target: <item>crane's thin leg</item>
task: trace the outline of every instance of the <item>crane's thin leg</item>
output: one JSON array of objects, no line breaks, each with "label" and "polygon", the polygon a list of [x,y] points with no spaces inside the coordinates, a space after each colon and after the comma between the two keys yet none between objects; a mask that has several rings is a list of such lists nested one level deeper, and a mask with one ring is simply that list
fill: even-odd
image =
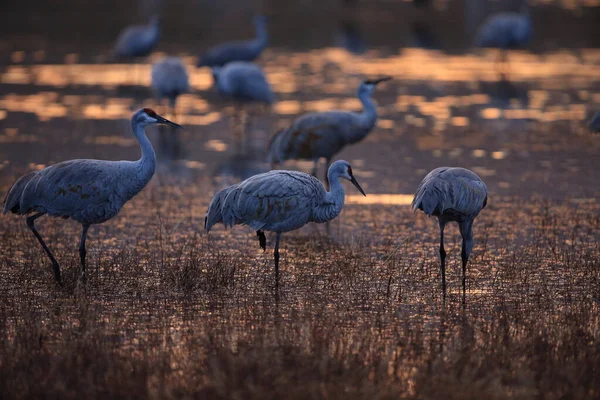
[{"label": "crane's thin leg", "polygon": [[241,147],[242,152],[245,152],[247,147],[248,135],[247,131],[248,129],[249,123],[249,119],[250,117],[247,108],[244,106],[242,106],[241,113],[241,139],[242,149]]},{"label": "crane's thin leg", "polygon": [[279,245],[281,234],[282,233],[277,233],[275,247],[274,251],[275,271],[276,288],[278,288],[279,284],[279,257],[280,259],[279,252]]},{"label": "crane's thin leg", "polygon": [[87,235],[88,230],[90,226],[91,225],[82,225],[83,227],[80,243],[79,250],[81,265],[81,272],[80,279],[85,283],[87,278],[86,275],[86,254],[87,254],[85,246]]},{"label": "crane's thin leg", "polygon": [[42,246],[44,250],[52,262],[52,266],[55,280],[61,285],[61,280],[60,267],[50,250],[45,243],[41,236],[35,228],[34,221],[41,216],[45,214],[45,212],[41,212],[27,218],[27,224],[30,229],[34,234]]},{"label": "crane's thin leg", "polygon": [[264,232],[261,230],[257,230],[256,233],[259,240],[259,246],[264,250],[262,251],[266,251],[266,238]]},{"label": "crane's thin leg", "polygon": [[499,75],[502,76],[506,76],[508,80],[508,50],[503,49],[499,49],[497,61],[496,59],[496,69]]},{"label": "crane's thin leg", "polygon": [[461,260],[462,262],[462,277],[463,299],[463,304],[467,303],[466,302],[466,268],[470,253],[473,246],[472,229],[472,225],[473,221],[468,221],[459,223],[459,227],[462,238]]},{"label": "crane's thin leg", "polygon": [[440,244],[439,251],[441,263],[441,272],[442,284],[443,296],[444,302],[446,297],[446,290],[445,269],[445,265],[446,253],[444,249],[444,232],[445,222],[438,220],[440,229]]}]

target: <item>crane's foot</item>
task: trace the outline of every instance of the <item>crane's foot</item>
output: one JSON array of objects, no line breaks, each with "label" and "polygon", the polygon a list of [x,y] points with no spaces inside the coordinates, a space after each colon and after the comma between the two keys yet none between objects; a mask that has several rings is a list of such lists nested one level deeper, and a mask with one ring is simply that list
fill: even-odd
[{"label": "crane's foot", "polygon": [[266,249],[266,238],[264,232],[261,230],[257,230],[256,233],[259,240],[259,245],[263,250],[264,252]]}]

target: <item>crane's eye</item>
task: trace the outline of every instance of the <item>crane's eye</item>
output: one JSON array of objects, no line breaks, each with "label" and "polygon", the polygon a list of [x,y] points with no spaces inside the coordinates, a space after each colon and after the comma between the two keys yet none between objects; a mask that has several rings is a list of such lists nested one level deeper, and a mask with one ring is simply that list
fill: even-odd
[{"label": "crane's eye", "polygon": [[151,117],[156,117],[156,112],[149,108],[144,108],[144,112]]},{"label": "crane's eye", "polygon": [[353,175],[352,167],[350,166],[348,166],[348,173],[350,176],[354,176]]}]

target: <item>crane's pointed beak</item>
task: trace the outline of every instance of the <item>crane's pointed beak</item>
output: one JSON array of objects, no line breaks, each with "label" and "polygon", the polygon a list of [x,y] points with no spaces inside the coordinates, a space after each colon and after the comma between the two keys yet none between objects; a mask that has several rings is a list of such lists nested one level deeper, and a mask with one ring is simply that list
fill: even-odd
[{"label": "crane's pointed beak", "polygon": [[184,128],[178,124],[177,124],[162,117],[158,115],[156,115],[157,123],[160,123],[169,125],[182,129]]},{"label": "crane's pointed beak", "polygon": [[365,193],[354,176],[352,176],[350,180],[353,184],[360,192],[361,193],[366,197],[366,195]]},{"label": "crane's pointed beak", "polygon": [[387,81],[391,80],[393,78],[390,76],[386,76],[378,79],[375,79],[373,83],[376,85],[376,84]]},{"label": "crane's pointed beak", "polygon": [[388,81],[392,79],[392,77],[390,76],[385,76],[377,79],[373,79],[365,80],[364,82],[365,84],[369,84],[376,85],[382,82]]}]

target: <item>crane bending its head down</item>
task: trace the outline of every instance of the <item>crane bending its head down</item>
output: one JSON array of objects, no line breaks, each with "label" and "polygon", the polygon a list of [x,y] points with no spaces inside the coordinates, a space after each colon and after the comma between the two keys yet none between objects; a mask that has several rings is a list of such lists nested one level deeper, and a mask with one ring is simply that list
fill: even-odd
[{"label": "crane bending its head down", "polygon": [[440,229],[440,250],[442,286],[444,299],[446,294],[445,269],[444,230],[445,224],[453,221],[458,223],[463,242],[461,254],[463,275],[462,277],[463,303],[465,302],[466,284],[466,267],[473,245],[473,235],[472,226],[474,220],[487,203],[487,187],[480,177],[470,170],[456,167],[441,167],[433,170],[425,177],[417,189],[412,205],[413,211],[422,210],[428,215],[437,217]]},{"label": "crane bending its head down", "polygon": [[179,125],[167,120],[148,108],[144,108],[137,111],[131,118],[131,124],[134,134],[140,145],[142,156],[138,161],[111,161],[87,159],[80,159],[65,161],[49,166],[41,170],[28,173],[17,180],[8,192],[4,202],[3,214],[10,212],[21,215],[25,215],[35,211],[35,214],[27,218],[27,224],[42,246],[51,261],[56,282],[61,283],[60,266],[35,227],[34,221],[41,216],[47,214],[54,217],[71,218],[80,223],[83,228],[80,244],[81,276],[85,281],[86,266],[85,261],[86,255],[85,242],[90,225],[102,223],[117,215],[125,203],[142,190],[154,174],[156,161],[152,145],[145,134],[145,126],[153,124],[167,124],[179,127]]},{"label": "crane bending its head down", "polygon": [[337,217],[343,208],[345,195],[340,179],[349,180],[364,196],[365,194],[353,174],[352,168],[347,161],[338,160],[329,167],[328,176],[332,190],[327,191],[322,183],[314,177],[305,173],[294,171],[276,170],[256,175],[217,193],[210,204],[205,219],[205,228],[208,233],[215,224],[222,222],[227,228],[239,224],[248,225],[257,232],[260,246],[265,250],[266,240],[263,231],[271,231],[277,234],[274,253],[276,280],[278,283],[279,253],[279,241],[282,233],[298,229],[310,222],[324,223]]}]

